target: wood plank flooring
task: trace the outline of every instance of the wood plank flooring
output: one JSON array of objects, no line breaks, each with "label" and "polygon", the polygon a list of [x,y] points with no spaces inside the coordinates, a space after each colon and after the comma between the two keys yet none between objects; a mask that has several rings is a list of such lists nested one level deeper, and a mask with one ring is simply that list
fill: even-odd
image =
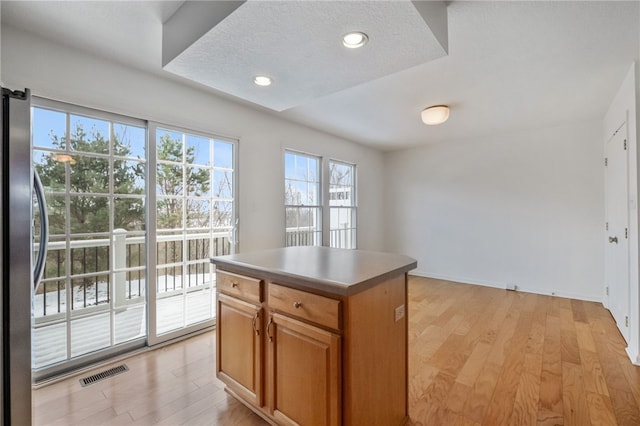
[{"label": "wood plank flooring", "polygon": [[640,425],[640,367],[632,366],[625,352],[626,345],[609,313],[601,304],[420,278],[411,278],[409,292],[409,332],[410,416],[414,425]]},{"label": "wood plank flooring", "polygon": [[[412,277],[409,286],[409,407],[412,425],[640,425],[640,368],[632,365],[626,355],[624,342],[608,312],[600,304]],[[82,388],[77,379],[95,373],[90,372],[33,391],[35,425],[265,425],[261,419],[225,393],[214,372],[215,333],[207,333],[185,341],[127,359],[128,372]]]}]

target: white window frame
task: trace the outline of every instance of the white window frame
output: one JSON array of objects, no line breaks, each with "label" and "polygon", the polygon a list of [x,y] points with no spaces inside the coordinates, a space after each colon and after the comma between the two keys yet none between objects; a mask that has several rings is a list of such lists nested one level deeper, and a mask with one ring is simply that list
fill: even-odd
[{"label": "white window frame", "polygon": [[284,148],[282,156],[282,182],[285,184],[283,188],[284,212],[283,247],[287,246],[286,214],[287,208],[302,207],[298,205],[290,205],[286,204],[286,153],[318,159],[319,163],[319,197],[318,195],[319,204],[305,207],[316,208],[320,211],[321,219],[321,243],[314,245],[331,247],[330,236],[331,229],[330,224],[330,214],[331,210],[330,201],[330,163],[337,163],[353,167],[353,180],[354,204],[348,207],[353,208],[353,228],[355,235],[352,249],[357,249],[358,245],[357,218],[357,165],[354,163],[303,151],[289,148]]},{"label": "white window frame", "polygon": [[[351,209],[351,216],[352,226],[348,229],[352,231],[354,235],[350,241],[352,245],[349,249],[357,249],[358,246],[357,241],[358,232],[357,231],[357,169],[356,164],[340,160],[332,159],[327,160],[326,185],[326,202],[329,213],[327,227],[329,235],[327,243],[328,247],[334,247],[331,243],[331,233],[337,230],[331,227],[331,218],[333,215],[332,211],[339,209]],[[351,196],[352,204],[347,206],[331,206],[331,164],[335,164],[350,167],[352,172]]]},{"label": "white window frame", "polygon": [[[287,209],[315,209],[320,217],[315,220],[316,226],[320,228],[319,230],[310,231],[317,235],[313,236],[314,244],[302,244],[305,245],[312,245],[319,246],[324,244],[324,216],[323,201],[323,166],[322,157],[312,154],[294,150],[286,149],[283,155],[283,174],[285,209],[285,221],[284,246],[288,246],[287,227]],[[299,204],[286,204],[286,185],[288,179],[286,173],[286,156],[289,154],[310,159],[314,159],[318,162],[317,173],[317,181],[310,181],[307,177],[306,184],[310,183],[317,184],[318,188],[317,193],[317,197],[318,203],[313,205]]]}]

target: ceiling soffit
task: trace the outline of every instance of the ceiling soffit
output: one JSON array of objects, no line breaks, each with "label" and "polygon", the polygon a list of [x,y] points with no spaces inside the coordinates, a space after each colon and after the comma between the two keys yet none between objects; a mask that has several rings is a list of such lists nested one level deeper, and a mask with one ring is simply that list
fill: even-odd
[{"label": "ceiling soffit", "polygon": [[[445,2],[380,1],[249,1],[206,2],[186,1],[163,26],[163,64],[166,71],[276,111],[281,111],[307,103],[315,99],[431,61],[447,54],[447,15]],[[342,35],[352,31],[359,31],[368,34],[369,42],[361,49],[347,49],[342,44]],[[252,82],[256,75],[267,75],[274,81],[270,87],[258,87]]]}]

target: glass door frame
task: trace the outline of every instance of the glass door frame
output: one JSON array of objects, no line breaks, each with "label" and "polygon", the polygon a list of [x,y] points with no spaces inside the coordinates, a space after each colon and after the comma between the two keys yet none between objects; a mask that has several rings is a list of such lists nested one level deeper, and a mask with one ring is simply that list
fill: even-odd
[{"label": "glass door frame", "polygon": [[[238,249],[238,226],[239,222],[238,215],[238,149],[239,143],[237,139],[221,136],[208,132],[199,131],[178,126],[149,121],[147,125],[147,135],[148,139],[147,148],[147,225],[147,257],[147,341],[149,346],[153,346],[203,330],[214,327],[216,323],[216,315],[209,320],[200,322],[167,332],[159,335],[157,328],[158,324],[157,317],[158,313],[157,304],[157,267],[158,263],[157,252],[158,237],[157,228],[157,142],[157,135],[159,129],[184,133],[190,135],[222,141],[233,145],[232,162],[233,175],[232,189],[233,193],[232,212],[232,228],[230,240],[231,246],[231,253],[236,253]],[[215,269],[213,269],[213,283],[211,291],[215,293]],[[215,296],[213,302],[212,309],[215,309]]]},{"label": "glass door frame", "polygon": [[[66,307],[64,313],[55,314],[54,320],[66,324],[66,332],[67,360],[57,362],[48,366],[32,369],[32,376],[36,382],[57,375],[97,362],[104,359],[144,347],[147,339],[145,335],[120,343],[115,342],[113,316],[117,308],[114,304],[116,298],[111,296],[108,305],[91,308],[86,308],[85,313],[89,314],[93,312],[109,313],[112,317],[110,321],[110,345],[102,349],[73,357],[71,353],[71,338],[70,321],[75,318],[84,316],[84,314],[73,314],[71,300],[73,289],[71,281],[71,265],[65,261],[65,289]],[[110,122],[110,127],[115,123],[133,126],[145,129],[145,152],[148,145],[149,135],[146,121],[131,117],[40,97],[32,96],[32,108],[39,108],[66,114],[66,128],[64,136],[69,141],[70,123],[70,115],[76,115]],[[67,227],[65,231],[65,251],[71,250],[70,231]],[[108,273],[110,277],[122,272],[113,270],[112,260],[110,257]],[[33,317],[31,325],[32,330],[42,322]],[[109,246],[113,245],[113,230],[109,230]],[[69,183],[68,180],[65,184],[65,196],[69,195]],[[145,231],[145,239],[148,238],[149,232],[148,226]],[[114,159],[114,154],[110,153],[106,158]],[[109,192],[109,197],[114,198],[118,196]],[[113,285],[110,278],[109,286]],[[145,161],[145,168],[149,168]],[[32,317],[36,314],[32,311]],[[110,140],[110,145],[114,142]]]}]

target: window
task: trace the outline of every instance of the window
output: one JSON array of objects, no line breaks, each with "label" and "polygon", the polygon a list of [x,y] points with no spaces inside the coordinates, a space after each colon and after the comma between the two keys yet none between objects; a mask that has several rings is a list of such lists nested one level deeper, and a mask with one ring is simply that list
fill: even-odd
[{"label": "window", "polygon": [[355,179],[355,166],[350,164],[334,161],[329,161],[329,195],[330,217],[330,247],[341,248],[356,248],[356,214]]},{"label": "window", "polygon": [[320,158],[305,154],[285,151],[285,246],[322,245],[322,207],[320,203]]},{"label": "window", "polygon": [[[336,248],[356,248],[356,194],[355,165],[339,161],[327,160],[317,156],[290,151],[285,151],[285,246],[326,245]],[[323,218],[323,209],[329,212],[329,217]],[[322,169],[326,173],[319,173]]]}]

